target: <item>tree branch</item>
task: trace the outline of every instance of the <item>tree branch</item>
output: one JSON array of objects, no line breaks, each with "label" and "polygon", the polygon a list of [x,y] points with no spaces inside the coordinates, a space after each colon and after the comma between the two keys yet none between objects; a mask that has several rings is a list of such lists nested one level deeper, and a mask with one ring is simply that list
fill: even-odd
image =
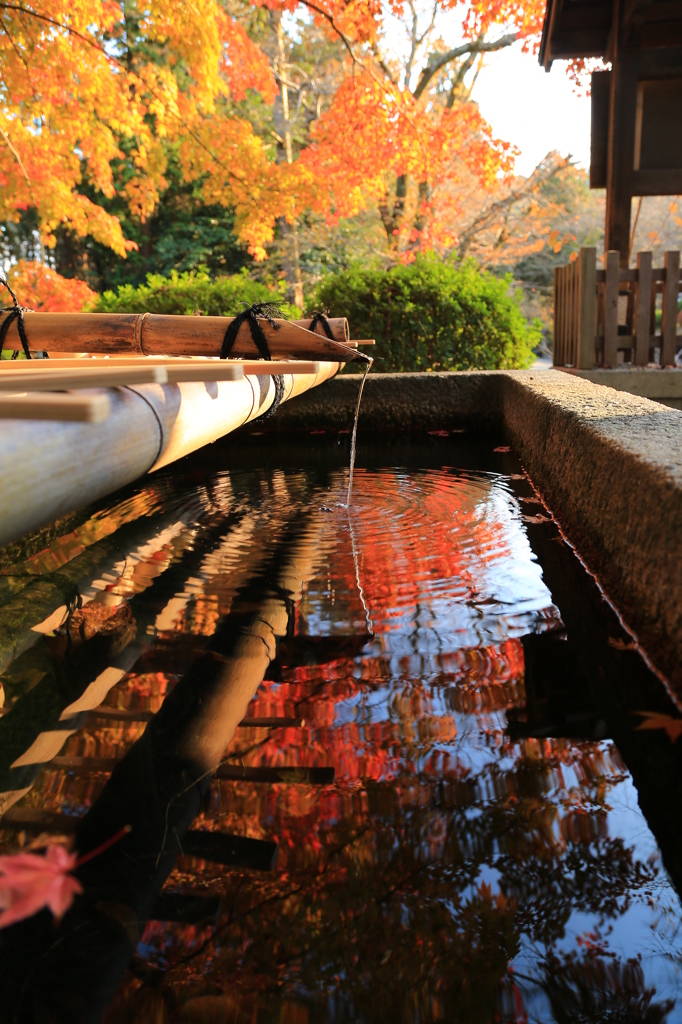
[{"label": "tree branch", "polygon": [[483,209],[460,237],[458,251],[459,258],[464,259],[476,235],[492,224],[498,216],[507,214],[510,209],[515,203],[531,194],[561,171],[572,165],[570,155],[565,158],[554,159],[553,163],[547,167],[541,165],[535,169],[531,175],[516,188],[511,190],[506,196]]},{"label": "tree branch", "polygon": [[518,37],[518,33],[513,32],[492,41],[478,40],[467,43],[441,54],[433,54],[422,71],[413,95],[415,99],[419,99],[435,74],[442,68],[452,61],[472,53],[494,52],[512,45]]},{"label": "tree branch", "polygon": [[0,133],[15,159],[22,172],[27,184],[32,197],[33,195],[31,181],[25,167],[19,154],[13,145],[5,129],[0,124]]},{"label": "tree branch", "polygon": [[411,45],[410,54],[405,67],[405,85],[409,85],[412,67],[418,46],[418,39],[417,32],[418,22],[417,15],[413,0],[408,0],[410,10],[412,17],[411,32],[410,30]]},{"label": "tree branch", "polygon": [[399,83],[397,77],[393,75],[385,61],[375,41],[371,45],[371,51],[377,63],[387,78],[394,86],[398,87]]}]

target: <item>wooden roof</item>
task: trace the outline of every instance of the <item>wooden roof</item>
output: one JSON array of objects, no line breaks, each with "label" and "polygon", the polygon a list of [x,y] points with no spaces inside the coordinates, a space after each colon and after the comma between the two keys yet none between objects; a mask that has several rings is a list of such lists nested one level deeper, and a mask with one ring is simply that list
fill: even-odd
[{"label": "wooden roof", "polygon": [[[608,57],[609,41],[615,0],[548,0],[545,15],[539,58],[541,65],[548,71],[553,60],[592,57]],[[631,40],[642,49],[657,49],[663,47],[682,46],[682,0],[621,0],[625,8],[625,19],[630,28]]]}]

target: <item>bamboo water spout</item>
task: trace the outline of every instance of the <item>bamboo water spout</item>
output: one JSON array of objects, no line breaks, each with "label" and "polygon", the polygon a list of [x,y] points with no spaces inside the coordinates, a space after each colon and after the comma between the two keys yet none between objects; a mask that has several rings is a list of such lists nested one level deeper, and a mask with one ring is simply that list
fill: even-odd
[{"label": "bamboo water spout", "polygon": [[[44,313],[26,312],[23,318],[31,350],[58,352],[88,352],[113,355],[148,355],[220,356],[226,329],[234,319],[230,317],[108,313]],[[284,357],[342,362],[364,361],[365,357],[342,343],[317,332],[313,333],[293,321],[259,319],[272,358]],[[248,322],[243,322],[229,356],[259,358]],[[16,319],[8,329],[4,348],[22,350]],[[347,321],[338,318],[333,329],[348,338]],[[346,327],[339,329],[341,320]]]}]

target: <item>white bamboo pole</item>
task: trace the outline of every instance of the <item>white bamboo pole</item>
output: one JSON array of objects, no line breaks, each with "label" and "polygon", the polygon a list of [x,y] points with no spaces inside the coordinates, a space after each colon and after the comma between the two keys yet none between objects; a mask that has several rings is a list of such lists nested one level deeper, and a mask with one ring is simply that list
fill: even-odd
[{"label": "white bamboo pole", "polygon": [[[55,423],[48,426],[39,421],[18,421],[2,434],[0,446],[0,547],[70,512],[99,499],[149,472],[161,468],[265,413],[275,400],[275,387],[270,374],[248,375],[237,381],[137,385],[106,391],[112,409],[105,423]],[[335,375],[340,364],[322,361],[316,374],[284,375],[284,402]]]}]

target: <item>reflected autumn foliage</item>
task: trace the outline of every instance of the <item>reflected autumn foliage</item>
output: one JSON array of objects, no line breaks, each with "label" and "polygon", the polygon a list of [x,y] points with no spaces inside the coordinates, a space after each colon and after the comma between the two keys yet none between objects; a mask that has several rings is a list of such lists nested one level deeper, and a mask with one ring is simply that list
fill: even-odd
[{"label": "reflected autumn foliage", "polygon": [[[138,950],[137,976],[111,1010],[110,1021],[118,1021],[149,997],[143,970],[155,969],[157,1019],[242,1021],[403,1021],[524,1019],[526,1003],[536,989],[550,991],[551,971],[538,971],[529,990],[508,971],[524,940],[538,943],[550,957],[575,911],[617,919],[652,879],[652,869],[638,861],[622,838],[608,835],[608,794],[626,775],[612,744],[528,739],[513,744],[504,733],[505,711],[524,706],[524,656],[520,633],[561,625],[504,509],[505,492],[487,479],[442,475],[359,477],[353,527],[339,532],[327,566],[310,584],[296,613],[295,636],[284,641],[249,714],[302,717],[304,725],[275,731],[241,730],[227,755],[245,764],[334,766],[337,782],[324,790],[214,782],[200,827],[278,840],[279,858],[275,876],[225,872],[215,865],[184,857],[169,880],[168,889],[219,894],[223,906],[218,921],[201,927],[149,923]],[[522,599],[508,602],[509,570],[517,564]],[[348,637],[364,631],[364,649],[349,657]],[[570,987],[575,962],[567,957],[556,970]],[[635,969],[613,961],[612,977]],[[466,645],[474,632],[489,642]]]},{"label": "reflected autumn foliage", "polygon": [[[274,872],[232,868],[182,852],[166,882],[163,892],[206,901],[192,920],[148,920],[126,979],[105,1016],[106,1024],[192,1022],[307,1024],[334,1022],[518,1021],[539,1008],[540,1020],[597,1019],[611,992],[626,1020],[664,1021],[672,1006],[657,997],[640,963],[616,957],[605,941],[596,949],[569,949],[576,919],[618,922],[635,902],[645,900],[657,870],[636,857],[627,835],[614,834],[610,818],[612,794],[628,777],[618,751],[611,742],[509,736],[506,717],[525,708],[523,636],[564,628],[527,543],[520,511],[504,476],[447,470],[358,472],[353,508],[334,508],[321,531],[319,515],[301,514],[296,545],[316,552],[295,599],[268,567],[296,499],[306,497],[302,474],[233,480],[231,494],[239,496],[241,513],[203,548],[196,523],[168,539],[137,574],[123,573],[116,592],[151,639],[134,667],[106,696],[104,707],[68,739],[65,751],[70,756],[120,758],[144,734],[147,725],[225,625],[264,611],[273,594],[285,605],[289,623],[247,716],[298,720],[297,726],[239,728],[224,757],[234,766],[335,768],[335,785],[318,787],[213,779],[192,828],[278,842],[279,854]],[[108,778],[103,770],[71,774],[47,768],[29,797],[36,807],[79,815],[95,804]],[[182,581],[155,604],[154,582],[185,565]],[[97,624],[87,605],[77,620],[83,645],[110,620]],[[514,966],[534,948],[534,970],[524,975]]]}]

